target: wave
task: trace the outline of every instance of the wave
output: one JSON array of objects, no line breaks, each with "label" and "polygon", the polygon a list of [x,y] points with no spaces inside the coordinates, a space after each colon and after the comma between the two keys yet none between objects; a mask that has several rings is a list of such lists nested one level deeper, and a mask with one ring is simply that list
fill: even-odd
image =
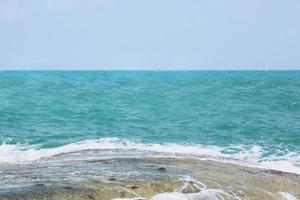
[{"label": "wave", "polygon": [[[184,184],[179,191],[170,192],[166,193],[160,193],[151,198],[151,200],[166,200],[164,199],[173,200],[187,200],[208,199],[222,199],[229,198],[235,200],[242,200],[247,198],[240,198],[239,195],[234,192],[230,190],[227,191],[222,189],[208,189],[205,184],[201,182],[194,179],[188,178],[189,179],[184,179]],[[145,200],[146,198],[139,197],[137,198],[123,198],[111,199],[114,200]],[[189,187],[199,192],[197,192],[185,193],[184,190]]]},{"label": "wave", "polygon": [[[239,200],[250,199],[246,197],[241,197],[231,191],[228,192],[221,189],[205,189],[205,190],[195,193],[185,194],[180,192],[164,193],[159,194],[150,199],[153,200],[166,200],[164,199],[173,200],[193,200],[212,199],[216,200],[219,199],[224,200],[225,198],[229,198],[235,200]],[[298,200],[296,197],[288,193],[284,192],[280,192],[279,191],[278,196],[283,197],[280,199],[287,200]],[[114,200],[146,200],[146,198],[143,198],[139,197],[137,198],[121,198],[111,199]]]},{"label": "wave", "polygon": [[139,152],[139,155],[148,156],[193,156],[203,159],[249,166],[295,173],[300,174],[300,167],[298,163],[300,162],[300,154],[293,152],[291,152],[282,156],[273,155],[265,157],[263,147],[255,145],[249,148],[249,147],[242,145],[231,147],[205,146],[192,144],[188,145],[184,144],[167,143],[161,144],[150,143],[146,144],[117,138],[100,138],[102,139],[91,140],[87,140],[53,148],[38,148],[37,146],[23,145],[16,145],[4,143],[0,146],[0,163],[20,163],[37,162],[41,160],[57,156],[63,154],[69,154],[77,152],[81,152],[91,150],[115,151],[120,150],[123,152],[127,152],[127,156],[134,152]]},{"label": "wave", "polygon": [[[211,199],[216,200],[220,199],[222,200],[226,199],[241,200],[248,200],[249,198],[241,191],[236,191],[230,188],[216,189],[209,188],[203,183],[189,177],[182,178],[183,185],[176,191],[164,193],[160,193],[151,198],[151,200],[166,200],[164,199],[173,200],[194,200]],[[287,192],[278,192],[276,195],[269,192],[267,193],[271,198],[278,197],[281,199],[288,200],[297,200],[297,198],[291,194]],[[133,198],[116,198],[111,200],[146,200],[146,198],[140,197]],[[189,193],[185,192],[188,187],[192,190]]]}]

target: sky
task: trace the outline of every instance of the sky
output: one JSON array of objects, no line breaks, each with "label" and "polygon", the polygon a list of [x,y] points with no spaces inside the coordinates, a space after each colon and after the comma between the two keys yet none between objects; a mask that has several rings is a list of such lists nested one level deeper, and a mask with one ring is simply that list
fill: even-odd
[{"label": "sky", "polygon": [[300,0],[294,0],[0,0],[0,70],[17,69],[108,69],[116,70],[131,69],[175,70],[180,69],[207,69],[211,70],[220,69],[300,69]]}]

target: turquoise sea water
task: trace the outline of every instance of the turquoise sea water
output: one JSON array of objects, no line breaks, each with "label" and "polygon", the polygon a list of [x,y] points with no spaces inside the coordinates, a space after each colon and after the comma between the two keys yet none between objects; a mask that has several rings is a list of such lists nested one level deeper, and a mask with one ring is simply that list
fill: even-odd
[{"label": "turquoise sea water", "polygon": [[236,160],[251,164],[300,173],[300,71],[277,72],[267,71],[201,71],[171,72],[121,71],[48,71],[39,72],[29,71],[2,71],[0,75],[0,138],[3,142],[0,146],[0,162],[22,162],[31,161],[45,157],[67,152],[92,149],[111,149],[115,148],[126,149],[138,149],[146,154],[150,152],[155,152],[197,155],[215,159],[223,158]]}]

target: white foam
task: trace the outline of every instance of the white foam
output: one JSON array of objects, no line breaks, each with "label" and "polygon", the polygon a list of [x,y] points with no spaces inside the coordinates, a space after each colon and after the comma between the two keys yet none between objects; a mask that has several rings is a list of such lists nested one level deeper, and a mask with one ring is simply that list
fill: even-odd
[{"label": "white foam", "polygon": [[[214,200],[223,200],[227,199],[240,200],[249,199],[247,196],[243,195],[242,196],[230,190],[216,189],[207,189],[206,185],[199,181],[187,177],[183,179],[184,183],[182,187],[180,188],[178,192],[171,192],[161,193],[156,195],[149,200],[203,200],[207,199]],[[193,186],[191,185],[197,186],[200,188],[199,192],[189,193],[183,193],[185,187],[188,186]],[[279,194],[283,199],[284,200],[297,200],[297,198],[289,193],[285,192],[279,192]],[[137,197],[135,198],[121,198],[111,199],[114,200],[144,200],[146,199],[141,197]],[[192,185],[190,184],[193,183]]]},{"label": "white foam", "polygon": [[176,192],[172,193],[162,193],[157,195],[152,198],[152,200],[189,200],[190,198],[186,195],[182,193]]},{"label": "white foam", "polygon": [[200,200],[205,199],[218,200],[223,200],[227,198],[233,199],[236,200],[241,200],[241,198],[236,195],[229,193],[221,189],[205,189],[205,190],[195,193],[187,193],[187,194],[179,192],[166,193],[162,193],[157,195],[150,199],[153,200]]},{"label": "white foam", "polygon": [[128,140],[123,140],[116,138],[102,138],[95,140],[88,140],[70,144],[54,148],[48,148],[41,149],[36,146],[15,145],[4,143],[0,146],[0,163],[23,163],[37,161],[43,158],[49,158],[61,154],[65,154],[89,150],[122,150],[130,152],[130,151],[135,150],[145,152],[144,155],[150,152],[153,152],[158,155],[162,154],[170,156],[195,156],[204,159],[212,160],[231,163],[259,167],[296,173],[300,174],[300,167],[294,164],[300,161],[300,155],[295,153],[290,153],[284,156],[270,156],[266,158],[263,157],[263,149],[259,146],[253,146],[250,149],[243,146],[235,146],[234,149],[238,151],[234,153],[225,153],[226,149],[220,147],[214,146],[188,145],[184,145],[171,143],[161,144],[147,144],[135,142]]},{"label": "white foam", "polygon": [[[176,192],[171,192],[161,193],[156,195],[149,200],[203,200],[207,199],[214,200],[224,200],[230,198],[228,199],[239,200],[245,199],[247,198],[242,198],[237,195],[237,194],[230,190],[226,191],[221,189],[207,189],[207,186],[203,183],[189,177],[185,177],[184,179],[183,177],[183,186]],[[198,192],[186,193],[184,193],[184,190],[188,187],[196,187],[198,190]],[[134,198],[130,199],[126,199],[120,198],[118,199],[112,199],[115,200],[133,200]],[[140,199],[144,199],[142,198],[136,198],[137,200]]]},{"label": "white foam", "polygon": [[289,193],[285,192],[279,192],[279,193],[283,198],[285,200],[297,200],[297,198]]},{"label": "white foam", "polygon": [[115,198],[111,200],[145,200],[145,198],[141,198],[137,197],[138,198]]}]

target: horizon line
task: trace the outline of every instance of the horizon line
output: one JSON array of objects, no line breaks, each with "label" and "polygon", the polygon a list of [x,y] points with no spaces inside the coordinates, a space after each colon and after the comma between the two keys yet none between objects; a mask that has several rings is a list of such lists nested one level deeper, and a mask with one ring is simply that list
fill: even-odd
[{"label": "horizon line", "polygon": [[57,66],[41,66],[37,67],[31,66],[24,66],[24,68],[16,66],[10,66],[12,67],[6,66],[0,66],[0,71],[298,71],[300,70],[300,66],[272,67],[267,66],[265,67],[259,67],[259,66],[251,68],[251,67],[234,66],[230,67],[217,67],[217,66],[211,69],[212,68],[206,67],[199,68],[193,67],[180,67],[176,68],[176,67],[172,68],[164,67],[148,67],[150,66],[145,67],[131,66],[132,67],[126,66],[102,67],[98,66],[92,67],[91,66],[87,67],[79,66],[75,67]]},{"label": "horizon line", "polygon": [[273,68],[266,69],[268,68],[256,68],[250,69],[248,68],[244,69],[232,68],[228,68],[220,69],[222,68],[210,69],[206,68],[200,69],[187,68],[187,69],[180,68],[176,69],[163,69],[165,68],[160,69],[148,68],[150,69],[144,68],[146,69],[130,68],[125,69],[119,68],[121,69],[111,68],[68,68],[70,69],[62,68],[23,68],[25,69],[17,68],[10,69],[8,68],[0,68],[0,71],[300,71],[300,67],[299,69],[295,68],[286,68],[288,69],[279,68],[271,69]]}]

